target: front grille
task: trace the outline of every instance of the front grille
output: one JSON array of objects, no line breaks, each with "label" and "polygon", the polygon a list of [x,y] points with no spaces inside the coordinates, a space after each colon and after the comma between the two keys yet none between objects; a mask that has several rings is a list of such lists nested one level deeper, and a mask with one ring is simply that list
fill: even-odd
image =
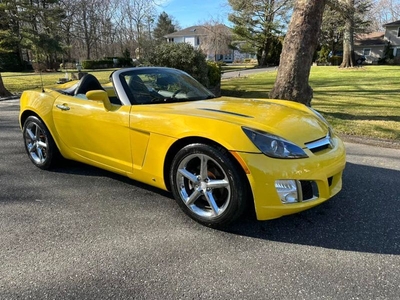
[{"label": "front grille", "polygon": [[326,136],[322,138],[305,144],[306,146],[311,152],[316,153],[323,150],[330,148],[333,148],[333,143],[329,132]]}]

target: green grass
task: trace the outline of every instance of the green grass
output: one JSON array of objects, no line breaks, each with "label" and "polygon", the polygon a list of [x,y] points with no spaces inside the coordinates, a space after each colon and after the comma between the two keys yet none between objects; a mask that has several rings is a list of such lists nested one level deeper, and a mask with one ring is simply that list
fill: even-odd
[{"label": "green grass", "polygon": [[[400,66],[366,66],[362,68],[348,69],[339,69],[335,67],[312,67],[310,78],[310,84],[314,90],[314,97],[312,101],[312,106],[323,114],[339,134],[361,136],[394,140],[400,140],[400,84],[399,80]],[[245,78],[237,78],[223,81],[222,90],[223,95],[251,98],[266,98],[275,81],[276,72],[256,74]]]},{"label": "green grass", "polygon": [[[400,141],[400,66],[370,66],[345,70],[334,67],[312,67],[310,78],[310,84],[314,90],[314,98],[311,105],[325,116],[339,134],[380,138]],[[233,96],[247,98],[266,98],[274,83],[276,72],[266,72],[250,76],[222,81],[222,95]],[[31,73],[2,73],[3,80],[7,89],[15,94],[27,89],[37,88],[41,86],[40,74]],[[42,77],[44,86],[54,85],[60,78],[64,77],[65,73],[44,73]],[[101,70],[99,71],[90,71],[103,83],[107,82],[112,70]]]}]

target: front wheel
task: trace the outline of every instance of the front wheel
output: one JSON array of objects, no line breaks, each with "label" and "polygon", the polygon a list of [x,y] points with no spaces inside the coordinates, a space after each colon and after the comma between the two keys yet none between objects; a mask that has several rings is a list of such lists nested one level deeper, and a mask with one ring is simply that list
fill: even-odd
[{"label": "front wheel", "polygon": [[23,128],[23,135],[25,147],[27,153],[30,159],[34,165],[42,169],[49,169],[54,165],[55,157],[58,152],[57,147],[49,131],[43,122],[38,118],[34,116],[30,116],[25,120]]},{"label": "front wheel", "polygon": [[232,160],[225,149],[217,148],[204,144],[192,144],[185,147],[178,152],[173,160],[170,175],[171,186],[174,197],[184,212],[197,221],[211,227],[215,227],[228,224],[241,216],[245,209],[249,196],[245,176]]}]

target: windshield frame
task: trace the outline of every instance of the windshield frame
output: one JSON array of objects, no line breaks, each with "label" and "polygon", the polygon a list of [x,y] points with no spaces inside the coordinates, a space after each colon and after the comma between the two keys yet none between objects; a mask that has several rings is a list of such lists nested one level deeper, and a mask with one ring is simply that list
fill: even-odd
[{"label": "windshield frame", "polygon": [[[126,68],[115,71],[111,74],[110,78],[116,93],[123,105],[151,105],[175,102],[200,101],[215,98],[215,95],[192,77],[183,71],[177,69],[161,67],[135,67],[131,68]],[[192,97],[173,97],[163,96],[150,87],[146,86],[149,90],[149,93],[154,93],[154,97],[151,101],[147,100],[141,102],[128,85],[127,78],[137,76],[145,76],[143,75],[156,76],[161,76],[170,78],[174,77],[180,79],[179,83],[183,83],[187,89],[192,88],[186,94],[192,92],[196,95]]]}]

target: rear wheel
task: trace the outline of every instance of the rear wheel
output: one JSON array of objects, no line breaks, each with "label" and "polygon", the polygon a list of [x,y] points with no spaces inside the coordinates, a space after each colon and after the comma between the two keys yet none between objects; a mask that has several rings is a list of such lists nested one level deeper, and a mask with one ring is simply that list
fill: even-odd
[{"label": "rear wheel", "polygon": [[34,116],[29,116],[26,120],[23,127],[23,136],[24,140],[25,148],[30,159],[34,165],[42,169],[47,169],[51,168],[54,164],[56,155],[58,154],[58,150],[56,145],[49,131],[43,122],[38,118]]},{"label": "rear wheel", "polygon": [[248,198],[248,190],[244,174],[233,162],[225,149],[217,148],[204,144],[192,144],[185,147],[178,152],[173,160],[170,175],[171,189],[176,200],[185,213],[195,220],[208,226],[214,227],[228,224],[241,216],[245,209]]}]

